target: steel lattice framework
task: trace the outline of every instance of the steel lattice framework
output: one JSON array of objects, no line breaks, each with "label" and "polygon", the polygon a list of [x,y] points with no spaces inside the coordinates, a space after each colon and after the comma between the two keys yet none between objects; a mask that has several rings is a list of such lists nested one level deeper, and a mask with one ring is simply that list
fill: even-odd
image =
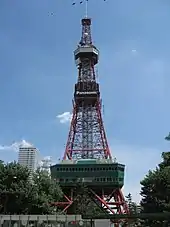
[{"label": "steel lattice framework", "polygon": [[98,61],[98,54],[99,52],[96,47],[92,45],[91,31],[90,27],[91,23],[90,19],[84,18],[86,19],[82,19],[82,35],[80,43],[75,53],[75,58],[77,62],[78,70],[78,80],[75,86],[74,102],[73,111],[73,115],[64,157],[63,159],[67,159],[98,158],[102,158],[111,159],[111,155],[107,141],[101,114],[101,102],[100,98],[99,85],[96,81],[95,70],[94,68]]},{"label": "steel lattice framework", "polygon": [[[99,53],[98,49],[94,46],[92,42],[91,31],[91,19],[85,17],[82,21],[82,35],[81,40],[77,48],[74,53],[76,63],[78,70],[78,79],[75,85],[74,97],[73,104],[73,111],[71,123],[67,142],[64,155],[63,160],[96,159],[103,159],[112,160],[111,154],[107,140],[102,119],[101,108],[101,103],[99,85],[96,80],[95,70],[95,66],[98,62]],[[128,214],[128,209],[123,195],[121,189],[117,188],[117,189],[114,188],[111,193],[105,192],[105,189],[103,187],[102,193],[98,194],[95,190],[89,189],[89,190],[94,199],[104,206],[103,207],[113,214],[117,213],[120,214]],[[64,195],[65,199],[65,202],[57,202],[56,205],[60,205],[64,206],[64,212],[71,206],[74,201],[74,196],[70,191],[70,196],[68,193]]]},{"label": "steel lattice framework", "polygon": [[104,158],[108,159],[109,157],[111,160],[111,156],[104,129],[101,116],[101,110],[100,101],[98,100],[95,105],[96,106],[91,105],[85,106],[80,107],[75,104],[74,103],[73,117],[71,123],[70,131],[66,148],[64,159],[68,158],[69,159],[81,159],[96,158],[94,159],[100,158]]}]

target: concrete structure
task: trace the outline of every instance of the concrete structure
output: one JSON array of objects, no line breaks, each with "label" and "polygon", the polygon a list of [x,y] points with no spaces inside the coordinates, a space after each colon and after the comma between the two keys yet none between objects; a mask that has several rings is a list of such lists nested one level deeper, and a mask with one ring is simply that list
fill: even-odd
[{"label": "concrete structure", "polygon": [[81,216],[82,215],[1,215],[0,213],[0,227],[11,227],[9,226],[17,227],[26,226],[28,227],[41,226],[42,223],[46,224],[44,226],[51,227],[75,227],[73,226],[80,227],[110,227],[110,221],[106,219],[96,220],[90,221],[92,220],[83,220]]},{"label": "concrete structure", "polygon": [[81,215],[1,215],[0,213],[0,220],[2,225],[4,221],[35,221],[40,221],[38,222],[45,221],[52,221],[63,222],[78,221],[82,221],[82,219]]},{"label": "concrete structure", "polygon": [[18,157],[18,163],[21,165],[25,166],[32,172],[34,172],[37,168],[39,164],[39,153],[38,149],[33,146],[33,145],[29,143],[24,140],[20,143]]}]

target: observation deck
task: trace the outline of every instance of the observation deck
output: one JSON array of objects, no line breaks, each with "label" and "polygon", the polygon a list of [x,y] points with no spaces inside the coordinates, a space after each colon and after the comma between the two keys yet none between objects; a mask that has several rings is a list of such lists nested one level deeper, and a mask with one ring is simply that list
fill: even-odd
[{"label": "observation deck", "polygon": [[99,59],[99,50],[93,45],[87,46],[89,45],[85,45],[83,46],[78,46],[78,47],[74,52],[75,61],[77,66],[81,64],[82,59],[86,58],[93,59],[93,62],[95,66],[98,63]]},{"label": "observation deck", "polygon": [[51,176],[60,184],[62,188],[70,188],[77,186],[78,183],[85,183],[86,185],[87,186],[96,191],[100,194],[100,189],[101,191],[103,187],[105,189],[104,190],[108,192],[113,190],[113,188],[117,189],[118,188],[122,188],[124,184],[124,172],[125,166],[121,164],[112,162],[109,160],[82,159],[82,160],[75,161],[69,160],[64,160],[59,164],[57,164],[53,166],[51,166]]}]

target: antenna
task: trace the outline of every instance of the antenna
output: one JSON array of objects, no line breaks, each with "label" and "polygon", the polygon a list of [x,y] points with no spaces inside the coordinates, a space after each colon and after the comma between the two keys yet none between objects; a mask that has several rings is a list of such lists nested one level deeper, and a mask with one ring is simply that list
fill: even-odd
[{"label": "antenna", "polygon": [[88,0],[86,0],[85,5],[86,7],[85,12],[85,16],[87,19],[88,15],[87,17],[88,13]]},{"label": "antenna", "polygon": [[[85,1],[85,18],[87,18],[88,14],[88,1],[90,0],[80,0],[79,3],[79,4],[83,4]],[[72,3],[73,6],[77,4],[76,0],[74,0]],[[107,0],[103,0],[104,2]]]},{"label": "antenna", "polygon": [[[82,0],[78,2],[80,3],[78,4],[83,4],[85,1],[85,18],[87,18],[88,12],[88,0]],[[76,5],[77,4],[75,0],[72,4],[72,5]]]}]

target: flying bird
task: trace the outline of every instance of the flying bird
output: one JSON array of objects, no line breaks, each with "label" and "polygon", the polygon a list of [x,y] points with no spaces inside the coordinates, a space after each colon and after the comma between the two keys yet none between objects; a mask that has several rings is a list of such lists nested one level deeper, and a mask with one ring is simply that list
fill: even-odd
[{"label": "flying bird", "polygon": [[[90,0],[83,0],[78,3],[82,4],[84,1],[88,2]],[[76,5],[76,2],[73,2],[72,5]],[[105,1],[107,0],[103,0]]]}]

